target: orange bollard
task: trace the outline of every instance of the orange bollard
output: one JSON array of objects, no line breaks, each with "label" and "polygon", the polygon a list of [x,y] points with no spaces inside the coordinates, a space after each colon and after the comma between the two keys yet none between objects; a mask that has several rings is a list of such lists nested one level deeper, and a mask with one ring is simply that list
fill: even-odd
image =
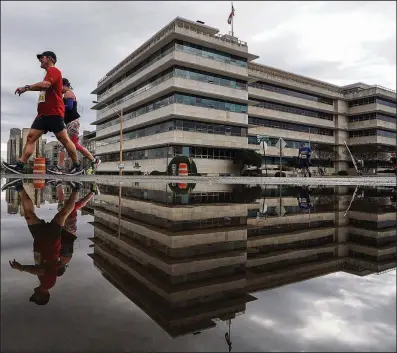
[{"label": "orange bollard", "polygon": [[[187,163],[180,163],[179,166],[178,171],[178,175],[181,176],[188,176],[188,167]],[[187,188],[187,184],[181,183],[179,183],[178,186],[180,189],[184,189]]]},{"label": "orange bollard", "polygon": [[[46,169],[45,158],[43,157],[37,157],[36,159],[35,157],[34,164],[33,173],[36,174],[41,175],[45,175],[46,173]],[[43,179],[36,179],[33,181],[33,185],[35,189],[43,189],[45,186],[45,180]]]}]

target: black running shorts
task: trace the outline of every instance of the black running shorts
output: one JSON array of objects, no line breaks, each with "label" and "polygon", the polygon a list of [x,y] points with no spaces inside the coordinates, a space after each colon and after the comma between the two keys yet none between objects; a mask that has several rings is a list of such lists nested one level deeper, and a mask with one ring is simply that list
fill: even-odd
[{"label": "black running shorts", "polygon": [[54,115],[55,116],[42,116],[36,117],[31,127],[31,129],[41,130],[45,131],[45,134],[50,131],[56,134],[67,128],[66,127],[63,117]]}]

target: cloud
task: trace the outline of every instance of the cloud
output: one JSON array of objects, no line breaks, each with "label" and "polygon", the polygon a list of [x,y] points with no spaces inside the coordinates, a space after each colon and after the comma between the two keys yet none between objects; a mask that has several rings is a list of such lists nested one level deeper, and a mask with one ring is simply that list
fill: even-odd
[{"label": "cloud", "polygon": [[[84,2],[69,2],[60,1],[50,4],[46,2],[1,2],[2,60],[1,72],[2,80],[1,97],[2,143],[7,141],[10,127],[29,128],[35,116],[38,93],[29,92],[20,97],[13,95],[16,87],[40,81],[44,75],[35,56],[39,52],[52,49],[59,56],[58,66],[74,86],[80,105],[84,107],[81,122],[81,130],[95,129],[90,124],[95,118],[95,112],[89,109],[96,97],[90,94],[102,77],[113,67],[174,18],[179,16],[194,20],[201,20],[225,33],[230,30],[227,20],[230,10],[229,2]],[[235,35],[249,44],[249,51],[260,56],[257,62],[300,74],[342,85],[359,81],[395,88],[396,84],[396,58],[395,3],[379,1],[369,2],[238,2],[234,3],[236,16],[234,20]]]}]

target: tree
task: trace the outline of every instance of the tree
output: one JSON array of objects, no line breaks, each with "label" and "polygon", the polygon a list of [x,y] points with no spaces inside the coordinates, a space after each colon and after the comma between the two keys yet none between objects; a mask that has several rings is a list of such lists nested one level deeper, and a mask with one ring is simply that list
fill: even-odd
[{"label": "tree", "polygon": [[335,149],[333,145],[317,144],[311,144],[312,153],[312,157],[311,159],[314,163],[316,165],[319,167],[323,166],[324,167],[330,166],[331,164],[335,159]]},{"label": "tree", "polygon": [[236,152],[235,156],[234,163],[239,165],[240,170],[242,171],[245,165],[252,165],[258,167],[256,168],[260,168],[262,164],[262,157],[260,154],[253,150],[240,150]]},{"label": "tree", "polygon": [[355,145],[353,146],[349,146],[351,152],[353,156],[356,161],[360,159],[364,160],[364,172],[366,173],[372,168],[377,169],[380,163],[384,161],[386,162],[390,160],[390,153],[396,149],[392,146],[372,145]]}]

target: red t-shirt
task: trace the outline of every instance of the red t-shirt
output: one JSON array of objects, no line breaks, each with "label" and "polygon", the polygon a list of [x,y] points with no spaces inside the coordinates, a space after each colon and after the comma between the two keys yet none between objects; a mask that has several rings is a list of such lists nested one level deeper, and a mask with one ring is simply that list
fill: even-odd
[{"label": "red t-shirt", "polygon": [[62,90],[63,86],[62,79],[62,75],[59,69],[55,67],[50,67],[47,71],[44,81],[47,81],[51,83],[51,87],[45,91],[41,91],[39,97],[38,103],[37,116],[50,116],[55,115],[60,116],[64,119],[65,112],[65,108],[63,100],[63,95]]},{"label": "red t-shirt", "polygon": [[44,265],[45,271],[44,275],[38,277],[40,281],[40,287],[47,290],[51,288],[55,285],[59,266],[58,261],[60,253],[61,247],[61,236],[53,237],[50,235],[44,235],[36,238],[35,237],[34,246],[35,263],[38,265]]}]

